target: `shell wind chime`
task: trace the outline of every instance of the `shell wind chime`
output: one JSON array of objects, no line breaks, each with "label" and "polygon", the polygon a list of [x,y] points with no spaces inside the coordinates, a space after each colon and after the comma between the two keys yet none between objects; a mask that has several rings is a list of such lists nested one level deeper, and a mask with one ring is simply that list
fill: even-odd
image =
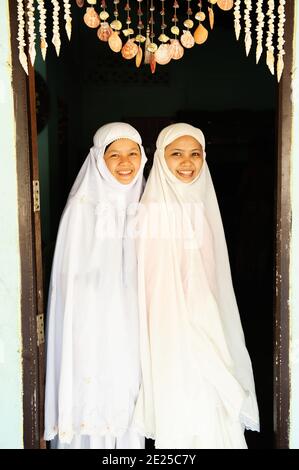
[{"label": "shell wind chime", "polygon": [[[131,60],[139,69],[143,63],[149,65],[153,74],[156,69],[156,64],[167,65],[173,60],[177,61],[185,55],[186,50],[205,44],[216,23],[216,8],[226,11],[233,10],[233,22],[237,41],[244,33],[245,54],[249,55],[255,42],[256,64],[260,63],[264,53],[266,65],[279,82],[284,69],[285,42],[286,0],[168,0],[138,0],[130,1],[110,0],[109,2],[104,0],[48,0],[17,0],[17,14],[18,26],[17,37],[20,63],[28,75],[28,64],[34,66],[36,55],[39,48],[44,61],[49,47],[49,35],[59,57],[62,39],[60,28],[63,20],[68,41],[72,38],[72,17],[71,10],[72,4],[83,10],[83,20],[87,27],[96,31],[99,40],[106,43],[113,52],[120,53],[124,60]],[[47,31],[47,19],[52,19],[51,32]],[[166,26],[171,18],[172,26]],[[251,27],[255,23],[255,30]]]},{"label": "shell wind chime", "polygon": [[[192,0],[173,0],[172,6],[173,12],[171,20],[172,26],[168,27],[166,23],[166,4],[171,3],[164,0],[147,0],[147,16],[146,27],[142,19],[144,13],[143,6],[145,2],[141,0],[130,1],[126,0],[123,12],[119,0],[113,0],[114,10],[114,20],[109,23],[109,14],[107,10],[107,1],[87,0],[84,21],[86,25],[92,29],[98,28],[97,35],[101,41],[107,42],[113,52],[120,53],[125,60],[135,59],[135,65],[139,68],[142,63],[149,64],[153,74],[156,69],[156,64],[163,65],[169,64],[171,60],[177,61],[183,57],[186,49],[191,49],[195,44],[202,45],[207,41],[209,32],[204,22],[208,16],[210,29],[213,30],[215,17],[214,8],[215,4],[224,11],[232,10],[234,4],[233,0],[202,0],[197,2],[199,11],[195,15],[193,20]],[[136,7],[135,16],[137,20],[136,28],[132,27],[131,9],[134,3]],[[187,11],[182,20],[178,17],[178,13],[182,5],[186,6]],[[155,20],[160,17],[160,33],[155,41],[156,33]],[[76,0],[78,7],[83,8],[85,4],[84,0]],[[194,19],[199,21],[198,27],[192,32],[194,25]],[[126,38],[126,43],[122,43],[121,32]],[[101,12],[97,13],[97,6],[101,7]],[[119,20],[121,16],[127,18],[123,21]],[[181,21],[183,29],[181,34],[180,26]],[[155,7],[160,4],[159,12]],[[123,29],[123,23],[127,24]],[[142,33],[145,28],[145,35]]]},{"label": "shell wind chime", "polygon": [[[17,37],[19,53],[19,60],[24,70],[28,75],[28,58],[32,66],[34,66],[36,55],[36,40],[37,36],[36,25],[36,16],[38,21],[39,44],[42,57],[45,61],[48,47],[47,36],[47,28],[46,21],[48,12],[45,0],[17,0],[18,26],[18,33]],[[68,39],[71,40],[72,24],[71,5],[69,0],[63,0],[63,2],[56,0],[51,0],[52,14],[52,39],[57,55],[59,56],[61,46],[60,23],[60,15],[62,11],[65,24],[65,28]],[[83,7],[84,1],[76,0],[77,5]],[[28,57],[26,53],[28,50]],[[27,36],[25,33],[27,30]]]},{"label": "shell wind chime", "polygon": [[[255,3],[250,0],[244,0],[244,25],[243,29],[245,34],[245,47],[246,55],[249,55],[252,44],[252,33],[251,29],[252,23],[251,19],[253,7],[255,5],[256,25],[256,63],[258,64],[265,48],[266,54],[266,63],[272,75],[275,75],[275,65],[276,67],[276,74],[278,82],[280,81],[284,67],[284,62],[283,58],[285,54],[284,46],[285,42],[284,37],[284,27],[286,18],[285,13],[285,8],[286,0],[257,0]],[[242,4],[241,0],[235,0],[234,9],[234,24],[236,39],[239,40],[242,27],[242,17],[241,8]],[[275,51],[274,36],[277,30],[277,44]],[[276,23],[276,18],[278,19]]]}]

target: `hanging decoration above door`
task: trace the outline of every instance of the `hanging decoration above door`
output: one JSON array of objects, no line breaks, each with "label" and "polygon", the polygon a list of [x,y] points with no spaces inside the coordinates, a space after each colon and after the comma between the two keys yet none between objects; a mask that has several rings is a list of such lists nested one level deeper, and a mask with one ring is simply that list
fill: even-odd
[{"label": "hanging decoration above door", "polygon": [[[286,0],[183,0],[72,0],[73,4],[85,9],[83,19],[87,27],[96,30],[98,39],[106,43],[114,53],[120,53],[125,60],[134,60],[136,68],[148,63],[153,74],[156,70],[156,64],[165,66],[172,60],[179,60],[184,56],[185,50],[204,44],[217,23],[216,10],[218,8],[224,11],[233,11],[234,24],[236,39],[239,40],[243,30],[246,56],[248,56],[255,42],[256,63],[258,64],[264,51],[266,63],[271,73],[280,81],[284,66],[284,42],[285,8]],[[18,38],[19,58],[24,69],[28,74],[28,60],[34,65],[36,54],[36,25],[39,25],[39,45],[43,59],[45,60],[48,46],[46,25],[47,17],[51,15],[52,23],[51,40],[59,57],[60,50],[62,14],[68,39],[71,39],[72,25],[71,0],[17,0],[18,8]]]},{"label": "hanging decoration above door", "polygon": [[[110,0],[110,2],[103,0],[75,0],[79,8],[87,7],[83,20],[90,29],[98,29],[97,36],[102,41],[107,42],[113,52],[120,53],[125,60],[135,59],[136,67],[140,67],[144,57],[144,64],[149,64],[152,72],[156,71],[156,64],[166,65],[172,60],[180,60],[184,55],[185,49],[189,49],[196,45],[201,45],[207,41],[209,34],[207,20],[211,31],[214,27],[215,18],[214,11],[214,5],[225,11],[232,10],[234,4],[234,0],[180,0],[140,0],[130,1]],[[166,25],[166,2],[172,9],[171,19],[172,26]],[[131,12],[137,20],[134,26],[132,20]],[[124,45],[121,33],[128,39]],[[177,15],[181,9],[183,15]],[[142,17],[146,17],[146,23],[144,23]],[[198,23],[193,31],[194,25],[198,20]]]}]

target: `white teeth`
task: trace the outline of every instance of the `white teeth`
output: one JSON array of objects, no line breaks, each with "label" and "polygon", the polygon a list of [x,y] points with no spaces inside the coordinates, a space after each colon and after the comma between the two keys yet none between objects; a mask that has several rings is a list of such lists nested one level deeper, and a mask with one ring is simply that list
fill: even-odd
[{"label": "white teeth", "polygon": [[178,173],[186,176],[190,176],[193,172],[193,170],[187,170],[189,171],[185,170],[187,171],[180,170],[182,171],[178,171]]},{"label": "white teeth", "polygon": [[121,175],[128,175],[132,173],[132,170],[128,170],[130,171],[119,171],[118,173]]}]

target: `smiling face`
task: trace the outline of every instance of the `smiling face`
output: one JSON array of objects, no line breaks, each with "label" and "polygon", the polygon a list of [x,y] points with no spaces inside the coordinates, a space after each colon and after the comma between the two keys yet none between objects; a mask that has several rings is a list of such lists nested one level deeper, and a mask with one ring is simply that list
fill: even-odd
[{"label": "smiling face", "polygon": [[125,184],[129,184],[134,178],[138,172],[141,164],[141,153],[139,145],[135,142],[129,139],[118,139],[107,147],[104,156],[105,163],[111,173],[120,183]]},{"label": "smiling face", "polygon": [[198,175],[202,167],[204,159],[203,156],[203,150],[201,145],[194,137],[188,136],[182,136],[173,141],[172,143],[165,147],[165,160],[170,171],[180,180],[186,183],[193,181]]}]

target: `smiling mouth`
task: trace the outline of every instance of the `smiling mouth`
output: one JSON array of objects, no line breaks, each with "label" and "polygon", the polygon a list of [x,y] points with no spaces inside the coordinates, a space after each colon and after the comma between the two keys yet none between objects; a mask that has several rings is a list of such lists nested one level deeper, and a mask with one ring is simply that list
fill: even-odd
[{"label": "smiling mouth", "polygon": [[132,175],[133,174],[133,170],[118,170],[117,173],[119,176],[124,177],[128,177]]},{"label": "smiling mouth", "polygon": [[194,170],[177,170],[178,175],[183,178],[189,179],[190,178],[194,175]]}]

